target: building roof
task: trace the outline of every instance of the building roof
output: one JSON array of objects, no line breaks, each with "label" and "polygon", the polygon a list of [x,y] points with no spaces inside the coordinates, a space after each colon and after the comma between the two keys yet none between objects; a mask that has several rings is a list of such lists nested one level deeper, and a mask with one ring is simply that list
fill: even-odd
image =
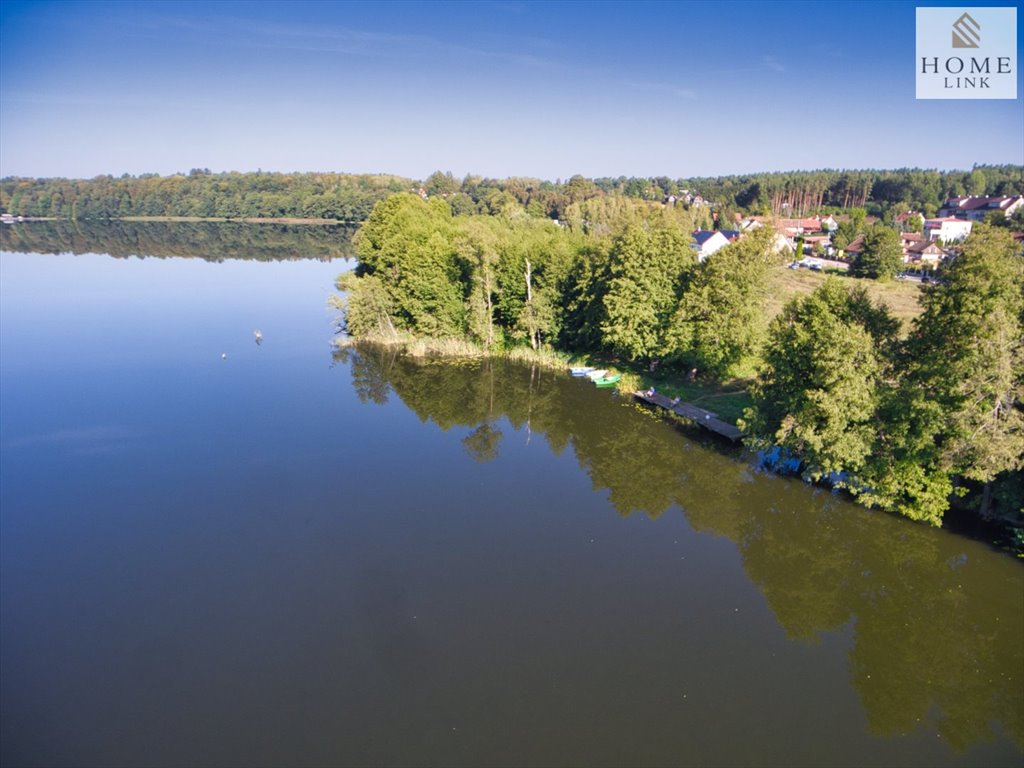
[{"label": "building roof", "polygon": [[692,233],[693,238],[695,239],[698,245],[703,246],[708,240],[721,233],[717,231],[705,230],[698,230]]},{"label": "building roof", "polygon": [[863,251],[864,238],[862,234],[856,238],[843,249],[847,252],[858,253]]},{"label": "building roof", "polygon": [[943,208],[955,208],[961,211],[969,211],[982,209],[997,210],[1001,210],[1006,208],[1016,200],[1020,199],[1022,196],[1019,195],[1015,196],[970,196],[956,197],[948,199],[943,206]]}]

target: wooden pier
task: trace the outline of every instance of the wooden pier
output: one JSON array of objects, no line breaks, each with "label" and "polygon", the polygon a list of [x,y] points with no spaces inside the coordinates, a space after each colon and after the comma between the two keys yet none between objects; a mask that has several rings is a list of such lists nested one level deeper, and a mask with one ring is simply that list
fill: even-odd
[{"label": "wooden pier", "polygon": [[633,393],[636,398],[653,405],[666,409],[734,442],[739,441],[742,437],[742,431],[733,424],[723,421],[714,412],[708,411],[687,403],[677,402],[661,394],[649,394],[639,391]]}]

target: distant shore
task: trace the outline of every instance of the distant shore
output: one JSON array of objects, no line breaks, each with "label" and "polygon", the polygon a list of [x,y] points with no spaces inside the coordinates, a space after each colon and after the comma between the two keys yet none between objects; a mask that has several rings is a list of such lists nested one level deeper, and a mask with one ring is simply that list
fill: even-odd
[{"label": "distant shore", "polygon": [[231,218],[225,217],[161,216],[126,216],[111,220],[138,222],[200,222],[261,224],[259,223],[327,225],[353,224],[358,222],[333,219],[313,218],[287,217],[266,218],[252,217]]},{"label": "distant shore", "polygon": [[[303,225],[330,225],[357,224],[362,223],[357,221],[319,218],[281,217],[271,218],[249,217],[232,218],[226,217],[171,216],[128,216],[124,217],[112,217],[108,219],[82,219],[88,221],[121,221],[145,223],[149,222],[162,223],[234,223],[257,224],[265,223]],[[5,215],[2,223],[23,223],[49,221],[63,221],[72,222],[78,220],[59,217],[45,217],[11,216]]]}]

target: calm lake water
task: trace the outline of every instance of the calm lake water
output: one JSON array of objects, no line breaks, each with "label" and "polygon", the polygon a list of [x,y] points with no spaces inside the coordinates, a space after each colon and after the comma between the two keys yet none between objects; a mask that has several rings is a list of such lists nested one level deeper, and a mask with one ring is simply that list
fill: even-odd
[{"label": "calm lake water", "polygon": [[1024,566],[980,543],[861,509],[828,492],[756,472],[738,455],[658,420],[625,399],[564,374],[499,363],[419,363],[377,350],[331,352],[333,279],[352,262],[317,260],[350,253],[345,231],[134,225],[100,230],[18,225],[3,230],[0,285],[0,764],[19,765],[538,765],[1020,766],[1024,760]]}]

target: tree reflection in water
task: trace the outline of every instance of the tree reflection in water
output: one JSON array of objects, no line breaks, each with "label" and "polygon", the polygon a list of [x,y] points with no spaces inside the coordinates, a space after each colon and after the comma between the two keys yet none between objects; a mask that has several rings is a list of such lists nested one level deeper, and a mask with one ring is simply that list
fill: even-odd
[{"label": "tree reflection in water", "polygon": [[226,259],[273,261],[300,259],[330,260],[355,258],[352,240],[355,230],[353,226],[327,225],[251,224],[232,222],[139,222],[115,221],[52,221],[19,223],[0,227],[0,249],[13,252],[55,254],[105,253],[118,258],[159,258],[178,257],[222,261]]},{"label": "tree reflection in water", "polygon": [[1019,563],[967,539],[858,507],[827,491],[757,472],[734,451],[708,446],[592,387],[557,372],[492,360],[453,362],[416,360],[379,347],[361,346],[336,354],[349,360],[355,388],[361,399],[383,404],[392,391],[421,419],[445,430],[470,429],[462,444],[475,461],[495,461],[502,435],[498,421],[543,437],[556,455],[570,448],[596,490],[606,489],[611,503],[623,517],[638,511],[654,518],[677,506],[695,530],[727,538],[739,549],[747,576],[762,591],[779,624],[794,641],[815,642],[825,633],[850,627],[855,641],[849,657],[850,677],[860,696],[871,732],[892,737],[929,723],[958,751],[1003,731],[1024,751],[1024,570]]}]

